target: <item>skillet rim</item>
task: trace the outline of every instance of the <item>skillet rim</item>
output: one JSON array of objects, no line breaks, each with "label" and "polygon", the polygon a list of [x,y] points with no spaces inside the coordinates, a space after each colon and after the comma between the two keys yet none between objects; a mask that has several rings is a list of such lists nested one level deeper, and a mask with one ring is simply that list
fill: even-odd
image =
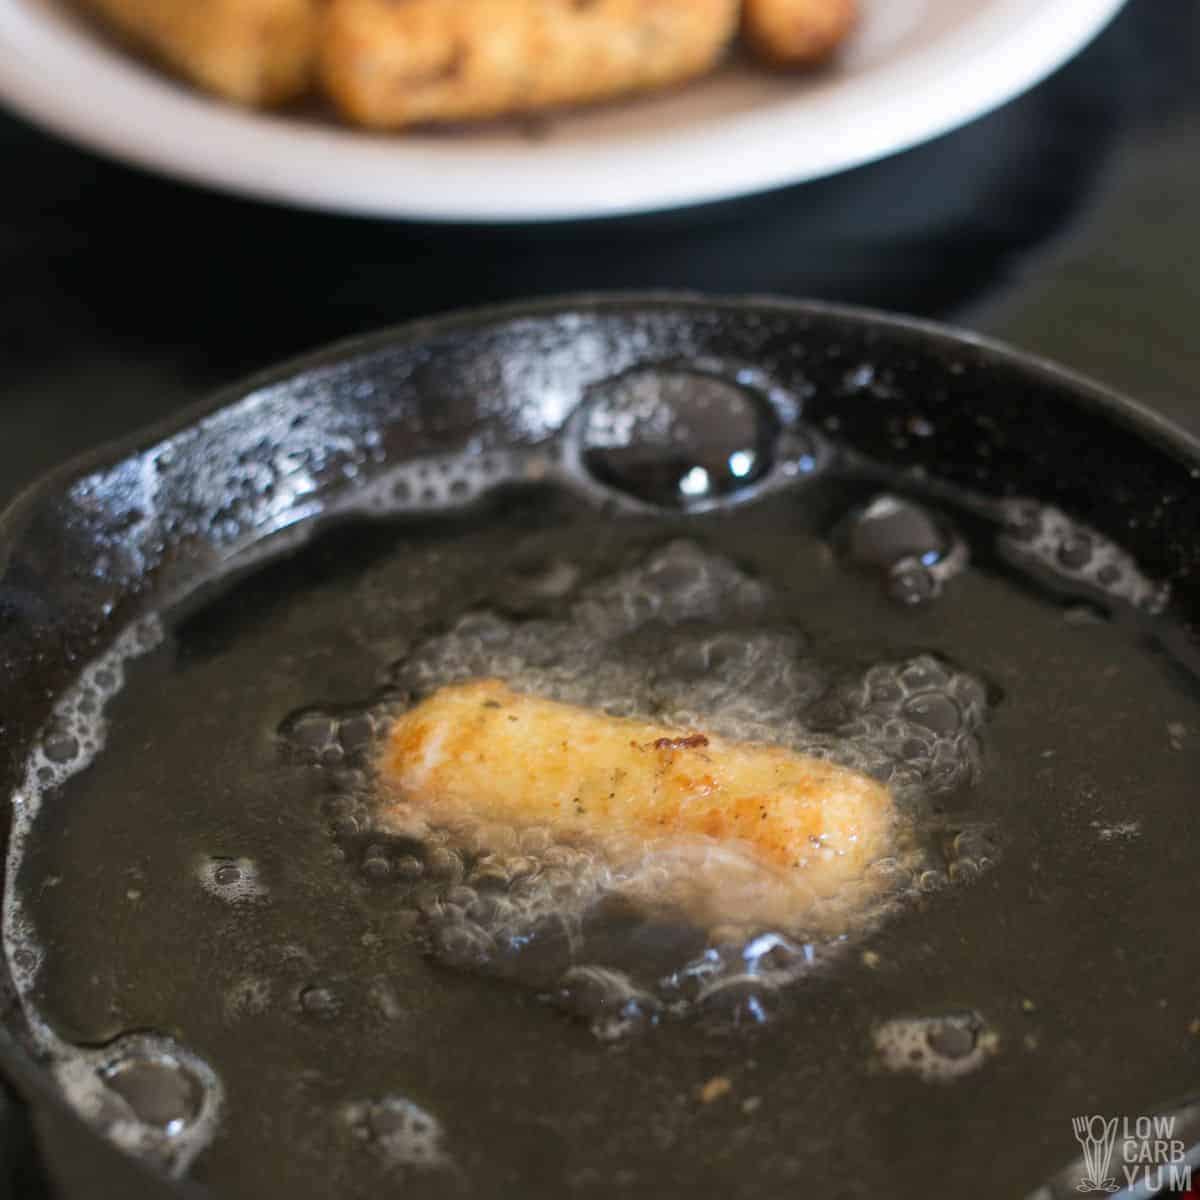
[{"label": "skillet rim", "polygon": [[674,309],[684,312],[758,311],[795,316],[830,318],[864,328],[891,331],[945,348],[964,347],[1073,393],[1120,426],[1200,464],[1200,438],[1119,389],[1112,388],[1084,372],[1061,365],[1044,356],[944,322],[850,304],[751,293],[717,296],[695,290],[665,290],[564,293],[541,298],[459,309],[342,338],[245,376],[177,409],[171,415],[72,456],[22,487],[0,510],[0,577],[5,569],[13,541],[20,531],[24,517],[42,498],[64,484],[148,448],[264,388],[279,384],[304,373],[396,345],[410,344],[454,332],[475,330],[514,320],[589,312],[601,313],[635,309]]}]

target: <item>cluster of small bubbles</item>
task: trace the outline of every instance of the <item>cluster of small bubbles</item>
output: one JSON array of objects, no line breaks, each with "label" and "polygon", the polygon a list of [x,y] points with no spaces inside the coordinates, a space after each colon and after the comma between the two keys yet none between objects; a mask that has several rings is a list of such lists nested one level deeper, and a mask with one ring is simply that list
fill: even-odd
[{"label": "cluster of small bubbles", "polygon": [[354,765],[363,763],[376,735],[376,716],[370,709],[350,708],[335,710],[311,707],[298,710],[285,717],[278,727],[278,736],[299,761],[327,766]]},{"label": "cluster of small bubbles", "polygon": [[1039,578],[1062,592],[1119,601],[1153,615],[1162,612],[1168,600],[1168,585],[1156,583],[1143,574],[1132,557],[1112,541],[1091,528],[1073,520],[1059,509],[1022,498],[1003,502],[1001,513],[1004,529],[998,538],[998,549],[1005,559],[1031,571]]},{"label": "cluster of small bubbles", "polygon": [[236,904],[260,900],[266,896],[268,890],[262,879],[257,865],[253,860],[244,857],[217,856],[201,858],[196,865],[196,875],[205,891],[219,899],[232,904]]},{"label": "cluster of small bubbles", "polygon": [[548,970],[556,963],[570,963],[583,945],[584,916],[612,889],[614,880],[610,865],[597,851],[553,843],[537,858],[484,851],[470,859],[461,881],[429,885],[426,890],[417,889],[416,902],[424,908],[432,956],[447,965],[505,974]]},{"label": "cluster of small bubbles", "polygon": [[342,1107],[339,1114],[343,1127],[352,1138],[375,1154],[385,1168],[398,1169],[405,1168],[428,1169],[450,1166],[450,1160],[444,1148],[444,1135],[440,1122],[427,1111],[405,1097],[391,1095],[376,1099],[350,1102]]},{"label": "cluster of small bubbles", "polygon": [[104,746],[106,727],[103,711],[108,701],[124,684],[124,663],[154,648],[162,638],[161,625],[156,617],[147,617],[122,632],[108,652],[84,668],[77,682],[56,705],[29,757],[26,770],[27,786],[19,796],[32,816],[43,789],[57,786],[89,764]]},{"label": "cluster of small bubbles", "polygon": [[1098,839],[1105,842],[1124,841],[1131,841],[1141,836],[1142,826],[1140,819],[1116,821],[1091,821],[1091,827],[1096,833]]},{"label": "cluster of small bubbles", "polygon": [[950,1081],[975,1071],[998,1049],[999,1039],[978,1013],[968,1011],[932,1017],[900,1018],[886,1022],[875,1030],[874,1043],[883,1066],[893,1071],[913,1073],[930,1082]]},{"label": "cluster of small bubbles", "polygon": [[205,1061],[165,1036],[144,1032],[124,1036],[101,1048],[82,1048],[59,1043],[54,1058],[53,1071],[69,1102],[118,1146],[149,1159],[172,1174],[181,1174],[212,1137],[223,1098],[219,1079]]},{"label": "cluster of small bubbles", "polygon": [[972,825],[951,832],[945,839],[944,850],[948,878],[954,882],[965,882],[977,877],[993,865],[999,855],[999,845],[995,828],[984,825]]},{"label": "cluster of small bubbles", "polygon": [[854,566],[878,573],[888,596],[901,605],[913,607],[934,599],[940,595],[947,582],[965,570],[968,564],[967,543],[941,519],[913,501],[890,494],[881,494],[843,520],[834,533],[834,541],[844,558]]},{"label": "cluster of small bubbles", "polygon": [[[395,900],[434,960],[449,967],[519,979],[586,1020],[600,1038],[624,1036],[668,1016],[699,1012],[725,1025],[765,1021],[787,985],[831,954],[831,941],[886,901],[981,871],[994,855],[905,845],[869,868],[866,880],[833,897],[811,897],[795,880],[779,881],[741,848],[676,837],[624,845],[617,835],[583,843],[546,827],[514,828],[477,819],[444,826],[411,800],[373,804],[369,785],[344,789],[326,801],[325,812],[338,851],[366,885]],[[572,571],[553,568],[556,615],[515,619],[487,609],[468,612],[448,629],[415,645],[390,673],[397,694],[419,699],[454,683],[493,676],[526,694],[745,741],[775,743],[873,774],[889,784],[899,805],[968,782],[977,769],[987,704],[984,688],[969,675],[927,654],[856,669],[819,660],[801,631],[771,622],[772,596],[732,562],[680,540],[650,553],[637,565],[580,588]],[[300,731],[304,761],[321,764],[340,744],[338,715],[319,708],[288,719],[289,745]],[[636,921],[608,912],[614,898],[634,908]],[[681,940],[665,933],[671,922],[692,931]],[[730,918],[749,911],[761,915],[731,926]]]},{"label": "cluster of small bubbles", "polygon": [[[220,1101],[220,1084],[207,1065],[167,1040],[150,1034],[133,1035],[105,1048],[81,1048],[61,1040],[39,1015],[31,997],[45,952],[16,885],[23,854],[44,800],[56,788],[89,765],[105,744],[107,729],[105,706],[124,684],[126,663],[154,649],[163,640],[162,622],[152,613],[124,629],[105,653],[89,664],[56,704],[26,761],[23,782],[13,798],[4,895],[4,944],[14,984],[29,1021],[29,1028],[69,1103],[120,1146],[142,1152],[171,1172],[181,1172],[211,1138]],[[177,1099],[191,1094],[172,1072],[177,1071],[194,1081],[201,1094],[194,1116],[185,1106],[171,1116],[166,1105],[173,1091]]]},{"label": "cluster of small bubbles", "polygon": [[525,479],[536,473],[532,456],[510,451],[495,450],[486,452],[467,452],[405,461],[359,489],[355,496],[355,505],[380,515],[449,511],[462,508],[477,500],[499,483]]},{"label": "cluster of small bubbles", "polygon": [[855,749],[856,766],[879,776],[899,792],[918,787],[927,793],[948,791],[972,780],[978,772],[981,752],[979,737],[988,712],[986,689],[977,679],[926,653],[907,659],[873,665],[862,676],[842,681],[820,703],[820,720],[838,737]]},{"label": "cluster of small bubbles", "polygon": [[[746,621],[762,615],[768,602],[765,588],[726,560],[707,553],[694,543],[679,541],[651,555],[642,565],[582,590],[565,620],[538,619],[514,622],[488,611],[471,613],[460,619],[447,634],[429,639],[393,667],[392,680],[400,688],[420,697],[450,683],[488,676],[519,680],[522,690],[567,703],[588,705],[618,716],[678,707],[682,688],[693,689],[708,655],[723,667],[726,682],[713,684],[729,696],[761,667],[769,668],[777,652],[793,663],[800,640],[794,632],[776,638],[751,634],[745,647],[738,646],[739,635],[692,644],[697,666],[686,675],[665,669],[648,676],[644,656],[625,640],[648,627],[672,627],[691,622]],[[787,691],[786,682],[776,681],[777,691]],[[688,650],[676,651],[684,661]]]},{"label": "cluster of small bubbles", "polygon": [[573,621],[596,635],[611,639],[653,622],[674,625],[686,622],[726,622],[758,618],[767,606],[769,592],[763,583],[750,577],[735,564],[709,552],[693,541],[677,540],[650,556],[643,564],[591,586],[572,612]]},{"label": "cluster of small bubbles", "polygon": [[33,988],[39,970],[44,960],[45,951],[38,941],[32,921],[23,913],[9,912],[6,922],[7,956],[15,987],[19,995],[24,996]]}]

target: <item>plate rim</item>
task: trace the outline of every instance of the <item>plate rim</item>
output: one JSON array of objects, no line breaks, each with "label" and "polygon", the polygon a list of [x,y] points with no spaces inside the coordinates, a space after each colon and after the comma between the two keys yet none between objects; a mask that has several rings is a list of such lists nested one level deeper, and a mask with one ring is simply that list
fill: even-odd
[{"label": "plate rim", "polygon": [[414,140],[341,128],[322,128],[282,115],[248,112],[195,91],[83,30],[64,29],[62,19],[33,0],[0,0],[0,99],[38,126],[94,151],[149,171],[254,199],[351,215],[436,222],[492,224],[586,220],[674,210],[733,199],[836,174],[931,140],[1000,106],[1044,79],[1093,39],[1120,11],[1127,0],[996,0],[954,32],[840,87],[834,77],[797,87],[795,98],[725,117],[711,117],[683,131],[630,134],[615,156],[613,144],[530,143],[520,148],[426,138]]}]

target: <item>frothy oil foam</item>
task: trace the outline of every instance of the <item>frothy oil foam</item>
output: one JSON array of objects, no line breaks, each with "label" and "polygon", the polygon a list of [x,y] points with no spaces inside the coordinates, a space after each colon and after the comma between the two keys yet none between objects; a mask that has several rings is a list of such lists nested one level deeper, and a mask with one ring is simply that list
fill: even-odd
[{"label": "frothy oil foam", "polygon": [[61,1039],[39,1013],[31,996],[45,952],[18,886],[21,863],[42,807],[69,778],[87,768],[104,748],[109,730],[104,708],[124,685],[127,663],[153,650],[164,637],[160,619],[152,613],[120,633],[109,650],[85,667],[76,683],[59,700],[27,760],[24,782],[12,798],[12,824],[6,866],[3,923],[5,953],[33,1040],[70,1104],[118,1146],[150,1160],[172,1175],[181,1175],[216,1133],[224,1093],[217,1073],[199,1057],[170,1038],[151,1032],[131,1033],[101,1047],[81,1047]]},{"label": "frothy oil foam", "polygon": [[[933,835],[929,815],[930,800],[970,782],[979,768],[987,692],[975,678],[929,654],[862,665],[828,660],[815,653],[804,632],[779,619],[777,599],[765,583],[692,541],[674,541],[615,574],[579,587],[577,572],[558,563],[547,569],[559,615],[521,616],[521,602],[467,613],[394,664],[386,701],[354,711],[302,710],[280,726],[289,752],[346,779],[327,804],[333,834],[348,862],[369,882],[398,889],[400,902],[417,913],[431,954],[447,966],[521,979],[583,1016],[605,1037],[697,1010],[717,1010],[756,1020],[767,1012],[770,994],[823,961],[909,893],[942,885],[956,872],[958,843]],[[897,812],[888,849],[832,893],[811,886],[816,876],[766,863],[748,844],[702,836],[642,837],[623,829],[581,837],[544,823],[494,820],[484,806],[449,816],[413,797],[397,802],[373,771],[380,740],[400,712],[450,686],[481,679],[501,680],[515,693],[744,743],[776,746],[866,774],[889,789]]]}]

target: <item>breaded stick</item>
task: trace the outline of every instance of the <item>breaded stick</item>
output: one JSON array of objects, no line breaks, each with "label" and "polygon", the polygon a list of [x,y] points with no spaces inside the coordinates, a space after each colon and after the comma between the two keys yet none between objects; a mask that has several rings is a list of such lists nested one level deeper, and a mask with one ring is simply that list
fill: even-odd
[{"label": "breaded stick", "polygon": [[702,836],[744,846],[765,865],[788,872],[803,871],[805,887],[814,894],[830,894],[859,876],[867,864],[887,851],[892,822],[891,796],[882,785],[852,770],[774,746],[729,741],[522,695],[494,679],[443,688],[395,721],[381,756],[380,772],[396,802],[425,809],[434,818],[451,824],[464,818],[550,827],[557,832],[599,839],[614,836],[644,840]]},{"label": "breaded stick", "polygon": [[250,105],[267,105],[285,101],[306,91],[312,79],[318,28],[318,0],[85,0],[86,4],[128,40],[205,89],[237,102]]},{"label": "breaded stick", "polygon": [[324,86],[340,110],[352,121],[372,127],[397,128],[417,123],[459,121],[582,103],[675,83],[704,72],[716,62],[736,31],[740,0],[403,0],[330,0],[321,42],[320,71]]},{"label": "breaded stick", "polygon": [[828,59],[849,35],[858,19],[858,0],[743,0],[742,33],[756,54],[768,62],[781,67],[802,67],[818,64]]}]

